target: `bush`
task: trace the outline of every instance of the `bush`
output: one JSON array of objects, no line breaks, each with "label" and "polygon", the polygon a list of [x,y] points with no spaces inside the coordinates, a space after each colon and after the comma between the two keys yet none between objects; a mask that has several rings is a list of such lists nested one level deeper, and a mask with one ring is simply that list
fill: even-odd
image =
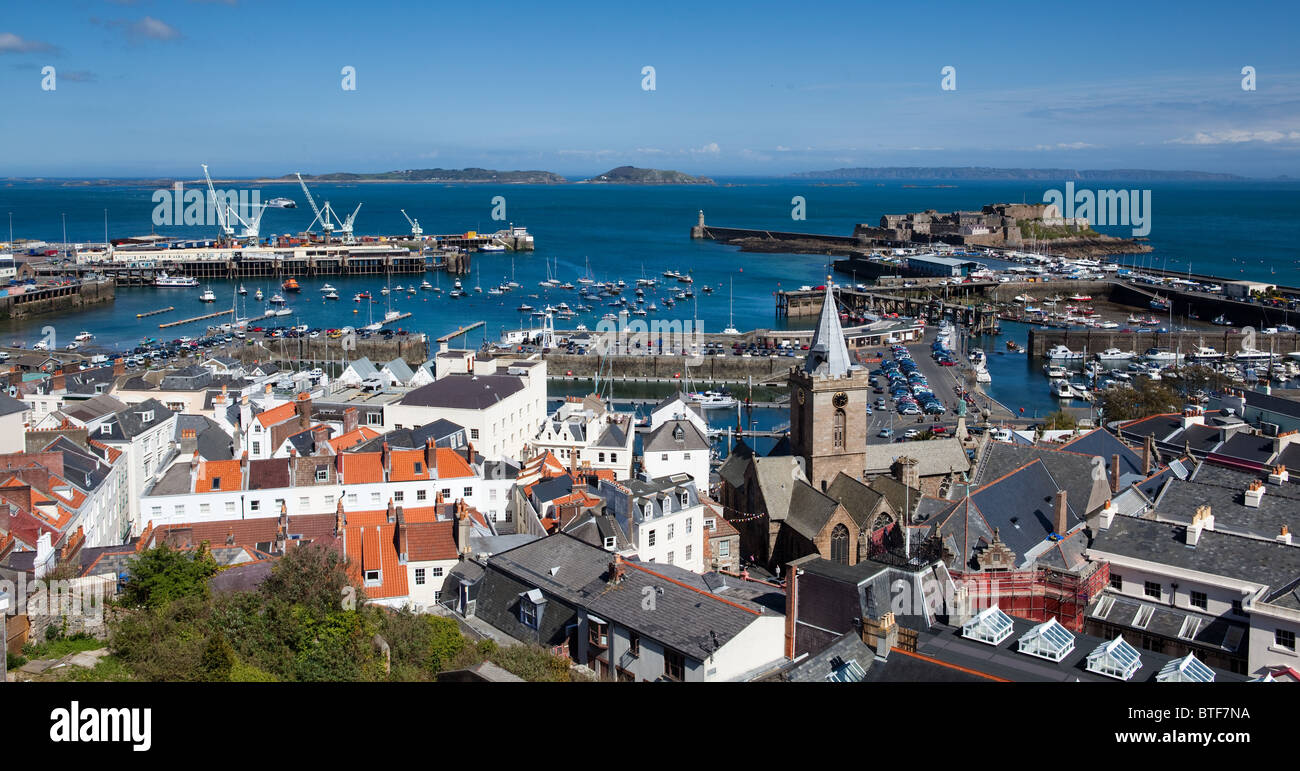
[{"label": "bush", "polygon": [[171,549],[166,543],[144,551],[128,562],[130,576],[123,595],[123,603],[131,606],[159,608],[177,599],[194,596],[206,597],[208,593],[207,579],[217,572],[217,564],[205,547],[201,547],[193,553]]}]

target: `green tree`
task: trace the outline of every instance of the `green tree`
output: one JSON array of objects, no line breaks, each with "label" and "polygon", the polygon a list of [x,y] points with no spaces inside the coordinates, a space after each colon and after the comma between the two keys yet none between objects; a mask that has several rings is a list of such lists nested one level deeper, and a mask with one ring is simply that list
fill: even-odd
[{"label": "green tree", "polygon": [[1103,392],[1098,403],[1105,421],[1125,421],[1148,417],[1153,415],[1178,411],[1183,401],[1182,395],[1164,381],[1153,381],[1144,377],[1138,377],[1131,388],[1114,388]]},{"label": "green tree", "polygon": [[[354,607],[361,607],[365,597],[359,587],[354,586],[347,573],[345,559],[337,552],[318,544],[310,544],[289,549],[275,564],[270,575],[261,585],[260,592],[266,599],[307,607],[317,617],[326,616],[344,607],[345,598]],[[345,593],[344,588],[353,586],[352,593]]]},{"label": "green tree", "polygon": [[129,579],[123,597],[124,604],[140,607],[160,608],[173,601],[185,597],[195,596],[206,597],[208,593],[207,579],[217,572],[217,565],[204,544],[193,552],[175,550],[164,543],[154,548],[145,550],[137,557],[128,562]]},{"label": "green tree", "polygon": [[1063,410],[1058,410],[1046,416],[1044,423],[1048,429],[1057,430],[1073,430],[1078,426],[1075,416]]},{"label": "green tree", "polygon": [[230,681],[232,671],[238,661],[233,647],[229,642],[222,631],[218,629],[209,639],[200,665],[202,677],[206,680],[221,682]]}]

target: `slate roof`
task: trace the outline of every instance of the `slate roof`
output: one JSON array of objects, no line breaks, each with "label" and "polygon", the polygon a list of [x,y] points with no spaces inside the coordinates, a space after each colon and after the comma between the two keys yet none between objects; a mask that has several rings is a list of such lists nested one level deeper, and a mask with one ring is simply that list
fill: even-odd
[{"label": "slate roof", "polygon": [[[173,412],[156,399],[151,398],[141,403],[129,406],[113,414],[112,418],[106,418],[101,425],[101,430],[94,431],[94,438],[104,442],[123,441],[130,441],[136,436],[155,427],[173,416]],[[152,411],[154,416],[152,421],[145,423],[142,415]],[[102,428],[105,424],[111,427],[109,433],[103,433]]]},{"label": "slate roof", "polygon": [[379,370],[374,363],[369,360],[368,357],[362,357],[349,363],[349,367],[363,380],[379,377]]},{"label": "slate roof", "polygon": [[836,670],[838,663],[856,662],[865,672],[869,672],[875,662],[875,652],[862,641],[860,633],[855,630],[843,635],[822,651],[805,659],[782,674],[781,679],[790,682],[827,682],[831,674]]},{"label": "slate roof", "polygon": [[1260,436],[1244,432],[1240,432],[1235,434],[1214,450],[1213,454],[1217,457],[1229,458],[1235,460],[1262,467],[1274,454],[1274,440],[1269,437]]},{"label": "slate roof", "polygon": [[1259,508],[1244,505],[1244,490],[1254,480],[1263,478],[1263,474],[1223,467],[1203,461],[1195,469],[1194,473],[1185,480],[1174,478],[1167,482],[1155,501],[1155,510],[1159,518],[1184,523],[1189,522],[1198,506],[1209,505],[1214,516],[1216,530],[1272,539],[1279,533],[1282,526],[1287,525],[1293,532],[1300,527],[1300,486],[1292,482],[1280,485],[1266,484]]},{"label": "slate roof", "polygon": [[667,420],[643,438],[643,452],[702,451],[707,452],[711,446],[707,438],[691,420]]},{"label": "slate roof", "polygon": [[13,398],[6,393],[0,393],[0,415],[7,415],[24,412],[30,407],[26,403],[18,399]]},{"label": "slate roof", "polygon": [[827,495],[840,503],[860,528],[868,525],[868,516],[878,505],[881,499],[885,497],[882,493],[840,471],[827,489]]},{"label": "slate roof", "polygon": [[786,524],[810,541],[815,539],[824,528],[840,505],[836,499],[819,491],[807,482],[800,482],[795,484],[790,501],[789,512],[785,520]]},{"label": "slate roof", "polygon": [[970,467],[970,461],[959,440],[954,437],[904,443],[872,444],[866,446],[864,469],[869,474],[887,473],[898,457],[905,456],[916,459],[918,472],[921,477],[967,471]]},{"label": "slate roof", "polygon": [[1111,553],[1217,576],[1223,576],[1267,586],[1276,591],[1288,586],[1300,578],[1300,547],[1286,545],[1278,542],[1253,539],[1218,531],[1202,530],[1196,547],[1188,548],[1185,541],[1186,527],[1180,524],[1116,516],[1110,527],[1096,534],[1089,549],[1090,554]]},{"label": "slate roof", "polygon": [[806,483],[796,458],[790,457],[779,457],[775,458],[753,457],[751,461],[755,468],[755,477],[767,508],[767,513],[772,520],[779,521],[785,519],[791,509],[791,500],[795,487],[801,483]]},{"label": "slate roof", "polygon": [[400,401],[401,405],[481,410],[505,399],[522,390],[525,383],[516,375],[482,375],[452,374],[408,392]]},{"label": "slate roof", "polygon": [[618,423],[611,422],[605,424],[605,428],[598,440],[595,446],[618,449],[626,447],[628,435]]},{"label": "slate roof", "polygon": [[972,479],[975,485],[985,485],[1035,460],[1040,460],[1056,484],[1067,491],[1068,501],[1072,510],[1080,514],[1100,508],[1111,495],[1108,479],[1093,479],[1094,460],[1090,456],[1065,450],[1015,445],[1002,442],[989,442],[985,447]]},{"label": "slate roof", "polygon": [[289,459],[274,459],[252,460],[248,462],[248,477],[247,490],[270,489],[288,487],[292,476]]},{"label": "slate roof", "polygon": [[[491,557],[478,600],[478,615],[514,637],[529,638],[518,633],[518,594],[536,588],[553,600],[549,604],[582,607],[604,619],[637,631],[698,661],[706,658],[765,614],[762,607],[738,598],[723,598],[704,589],[699,576],[677,566],[656,564],[651,567],[627,560],[624,580],[613,586],[605,581],[611,554],[562,532]],[[548,606],[542,618],[544,640],[551,644],[566,637],[563,625],[575,615],[570,611]],[[657,600],[648,610],[642,602],[647,589],[656,593]],[[553,624],[550,616],[563,616],[559,624]]]},{"label": "slate roof", "polygon": [[1141,468],[1141,456],[1112,433],[1102,428],[1097,428],[1063,445],[1059,449],[1090,456],[1100,456],[1103,460],[1109,473],[1113,455],[1118,454],[1120,462],[1120,480],[1122,485],[1126,485],[1135,477],[1139,479],[1146,476],[1145,470]]}]

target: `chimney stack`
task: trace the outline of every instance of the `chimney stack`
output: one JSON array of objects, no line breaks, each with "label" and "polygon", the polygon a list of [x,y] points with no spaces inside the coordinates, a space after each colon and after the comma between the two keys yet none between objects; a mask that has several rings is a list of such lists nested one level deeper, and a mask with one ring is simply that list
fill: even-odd
[{"label": "chimney stack", "polygon": [[305,392],[297,394],[295,406],[295,412],[298,414],[299,424],[302,429],[306,429],[310,427],[312,402],[310,394]]},{"label": "chimney stack", "polygon": [[117,377],[125,374],[125,368],[124,359],[119,357],[114,359],[113,366],[113,376]]},{"label": "chimney stack", "polygon": [[396,515],[398,542],[397,546],[398,548],[399,560],[403,563],[407,562],[409,558],[409,537],[408,526],[404,514],[403,507],[396,507]]},{"label": "chimney stack", "polygon": [[1281,527],[1279,535],[1275,539],[1287,545],[1292,545],[1292,536],[1287,525],[1284,523]]},{"label": "chimney stack", "polygon": [[358,426],[358,412],[356,407],[346,407],[343,412],[343,433],[346,434],[356,430]]},{"label": "chimney stack", "polygon": [[1067,490],[1061,489],[1056,494],[1055,500],[1054,519],[1055,534],[1060,538],[1064,538],[1069,528],[1067,497]]},{"label": "chimney stack", "polygon": [[1119,466],[1120,455],[1117,453],[1112,455],[1110,471],[1110,485],[1112,494],[1117,494],[1120,489],[1120,464]]},{"label": "chimney stack", "polygon": [[457,524],[457,543],[459,554],[466,555],[471,554],[470,539],[473,529],[473,524],[471,518],[468,514],[468,508],[463,500],[458,500],[455,505]]},{"label": "chimney stack", "polygon": [[1203,530],[1214,531],[1214,520],[1211,507],[1207,505],[1202,505],[1196,508],[1191,524],[1187,528],[1185,541],[1187,546],[1194,547],[1199,543],[1199,538]]},{"label": "chimney stack", "polygon": [[429,437],[426,441],[424,451],[426,472],[432,477],[437,468],[436,444]]},{"label": "chimney stack", "polygon": [[62,369],[57,369],[53,376],[51,385],[53,391],[66,391],[66,377]]},{"label": "chimney stack", "polygon": [[1268,479],[1269,483],[1279,485],[1285,483],[1289,480],[1289,475],[1285,466],[1280,464],[1274,467],[1270,473]]},{"label": "chimney stack", "polygon": [[472,442],[467,442],[465,450],[466,459],[468,463],[472,465],[474,461],[475,452],[474,447]]},{"label": "chimney stack", "polygon": [[1263,496],[1265,492],[1265,486],[1260,480],[1254,479],[1247,488],[1244,494],[1244,505],[1248,507],[1257,508],[1261,506]]},{"label": "chimney stack", "polygon": [[391,457],[389,443],[385,440],[381,445],[381,464],[386,480],[390,469]]},{"label": "chimney stack", "polygon": [[1154,453],[1154,442],[1153,435],[1148,434],[1144,441],[1142,456],[1142,464],[1141,471],[1144,476],[1150,474],[1152,460]]},{"label": "chimney stack", "polygon": [[335,535],[339,535],[343,530],[346,525],[346,519],[344,509],[343,497],[340,494],[336,507],[336,514]]},{"label": "chimney stack", "polygon": [[387,517],[387,521],[391,523],[395,522],[395,512],[393,499],[389,497],[386,510]]}]

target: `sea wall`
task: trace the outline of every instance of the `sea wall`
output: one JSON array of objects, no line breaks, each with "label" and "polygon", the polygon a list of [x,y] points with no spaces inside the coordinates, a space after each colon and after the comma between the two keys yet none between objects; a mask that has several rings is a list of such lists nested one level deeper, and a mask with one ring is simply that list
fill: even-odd
[{"label": "sea wall", "polygon": [[[653,379],[670,380],[689,376],[694,380],[704,382],[746,382],[749,378],[756,382],[784,376],[791,366],[802,362],[802,358],[780,357],[705,356],[696,358],[665,355],[618,355],[609,357],[604,366],[604,375],[620,379]],[[602,357],[590,354],[551,353],[546,355],[548,375],[554,377],[595,377],[601,370]]]},{"label": "sea wall", "polygon": [[110,280],[94,281],[75,282],[58,285],[48,285],[9,287],[0,288],[0,318],[19,319],[53,313],[65,314],[85,306],[115,301],[115,284]]}]

